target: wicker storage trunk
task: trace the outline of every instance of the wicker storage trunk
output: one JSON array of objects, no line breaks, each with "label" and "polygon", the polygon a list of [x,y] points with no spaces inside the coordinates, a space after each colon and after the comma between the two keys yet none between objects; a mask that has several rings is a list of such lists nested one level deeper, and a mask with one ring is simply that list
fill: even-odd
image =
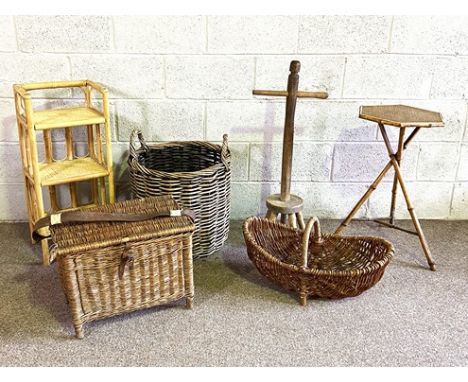
[{"label": "wicker storage trunk", "polygon": [[[193,236],[193,258],[205,257],[220,249],[228,238],[230,213],[230,188],[231,174],[230,165],[231,155],[228,148],[227,135],[224,134],[222,146],[205,142],[192,141],[188,142],[173,142],[147,146],[140,130],[135,130],[131,133],[129,156],[128,162],[133,196],[138,198],[171,194],[181,207],[194,211],[196,229]],[[134,143],[138,135],[141,147],[137,149]]]},{"label": "wicker storage trunk", "polygon": [[[158,305],[185,298],[187,307],[191,308],[194,292],[192,266],[192,234],[195,227],[188,216],[177,217],[165,217],[135,222],[107,222],[69,223],[51,226],[51,233],[54,243],[60,276],[71,314],[77,337],[83,338],[83,323]],[[178,210],[178,205],[170,196],[133,200],[89,209],[85,212],[138,213],[150,213],[174,210]]]}]

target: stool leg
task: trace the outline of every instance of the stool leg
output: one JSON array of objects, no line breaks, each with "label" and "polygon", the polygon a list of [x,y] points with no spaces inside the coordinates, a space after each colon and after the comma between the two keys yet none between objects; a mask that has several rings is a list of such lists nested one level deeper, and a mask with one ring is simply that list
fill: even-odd
[{"label": "stool leg", "polygon": [[305,228],[305,223],[303,217],[302,212],[297,212],[296,215],[296,217],[299,229],[304,230]]},{"label": "stool leg", "polygon": [[280,213],[280,220],[282,224],[286,224],[287,222],[287,216],[286,214]]},{"label": "stool leg", "polygon": [[392,166],[392,161],[389,161],[387,164],[368,189],[348,215],[336,230],[334,235],[338,235],[349,223],[353,217],[360,208],[370,196],[375,189],[376,189],[378,185],[385,176]]},{"label": "stool leg", "polygon": [[293,228],[297,228],[296,215],[293,213],[289,214],[288,215],[289,225]]},{"label": "stool leg", "polygon": [[266,219],[271,221],[275,221],[277,216],[275,212],[269,209],[268,210],[266,215]]}]

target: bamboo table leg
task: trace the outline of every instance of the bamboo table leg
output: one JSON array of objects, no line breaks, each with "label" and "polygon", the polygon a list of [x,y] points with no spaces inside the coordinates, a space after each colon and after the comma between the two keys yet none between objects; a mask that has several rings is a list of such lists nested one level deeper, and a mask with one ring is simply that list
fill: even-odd
[{"label": "bamboo table leg", "polygon": [[382,124],[379,124],[380,129],[386,146],[394,168],[395,170],[395,174],[402,190],[407,206],[410,215],[414,226],[417,232],[418,236],[429,266],[432,271],[435,271],[435,264],[432,258],[430,250],[424,234],[421,227],[408,194],[401,172],[397,159],[395,155],[392,151],[391,145],[384,127]]},{"label": "bamboo table leg", "polygon": [[[396,206],[397,184],[398,181],[396,172],[395,171],[392,190],[392,195],[390,212],[390,216],[389,220],[390,224],[394,225],[394,215]],[[399,166],[401,162],[404,140],[405,128],[400,128],[400,132],[397,152],[396,155],[396,159],[398,163]]]},{"label": "bamboo table leg", "polygon": [[400,184],[411,219],[416,230],[415,234],[419,237],[420,243],[431,271],[435,271],[435,264],[432,258],[427,241],[421,227],[408,194],[399,165],[402,157],[402,152],[405,150],[420,128],[416,128],[404,142],[404,137],[405,129],[401,127],[399,140],[397,153],[393,152],[387,133],[386,133],[384,125],[379,123],[379,127],[383,137],[390,159],[390,160],[366,192],[336,230],[334,234],[340,234],[353,218],[356,213],[374,191],[390,169],[393,167],[395,171],[394,181],[392,191],[392,202],[390,214],[390,223],[385,223],[376,220],[378,223],[407,232],[414,233],[410,231],[402,229],[394,225],[394,214],[396,199],[397,183]]},{"label": "bamboo table leg", "polygon": [[385,176],[392,166],[392,161],[389,161],[385,167],[378,176],[358,202],[348,215],[343,221],[337,229],[336,228],[335,235],[340,234],[342,230],[346,227],[360,208],[370,196],[375,189],[376,189],[378,185]]}]

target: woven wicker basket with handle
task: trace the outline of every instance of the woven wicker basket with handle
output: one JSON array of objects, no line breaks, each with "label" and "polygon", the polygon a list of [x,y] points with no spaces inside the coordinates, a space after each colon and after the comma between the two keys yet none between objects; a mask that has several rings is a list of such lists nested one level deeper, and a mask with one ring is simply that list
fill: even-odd
[{"label": "woven wicker basket with handle", "polygon": [[[394,250],[392,243],[377,237],[325,235],[321,234],[319,222],[317,218],[310,219],[304,231],[262,218],[252,217],[244,222],[243,231],[249,257],[262,275],[286,289],[299,293],[301,305],[305,305],[309,296],[332,298],[340,298],[356,296],[377,283],[383,275],[385,268],[393,256]],[[314,229],[313,240],[308,240],[313,227]]]}]

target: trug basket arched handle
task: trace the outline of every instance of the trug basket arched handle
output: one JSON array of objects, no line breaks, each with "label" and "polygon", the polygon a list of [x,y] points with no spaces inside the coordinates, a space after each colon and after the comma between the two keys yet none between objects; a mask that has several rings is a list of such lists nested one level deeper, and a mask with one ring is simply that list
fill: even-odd
[{"label": "trug basket arched handle", "polygon": [[323,243],[323,239],[321,235],[320,223],[318,217],[313,217],[309,219],[309,220],[304,230],[302,239],[302,243],[303,267],[307,269],[308,259],[308,244],[311,231],[314,226],[314,244],[320,245]]}]

